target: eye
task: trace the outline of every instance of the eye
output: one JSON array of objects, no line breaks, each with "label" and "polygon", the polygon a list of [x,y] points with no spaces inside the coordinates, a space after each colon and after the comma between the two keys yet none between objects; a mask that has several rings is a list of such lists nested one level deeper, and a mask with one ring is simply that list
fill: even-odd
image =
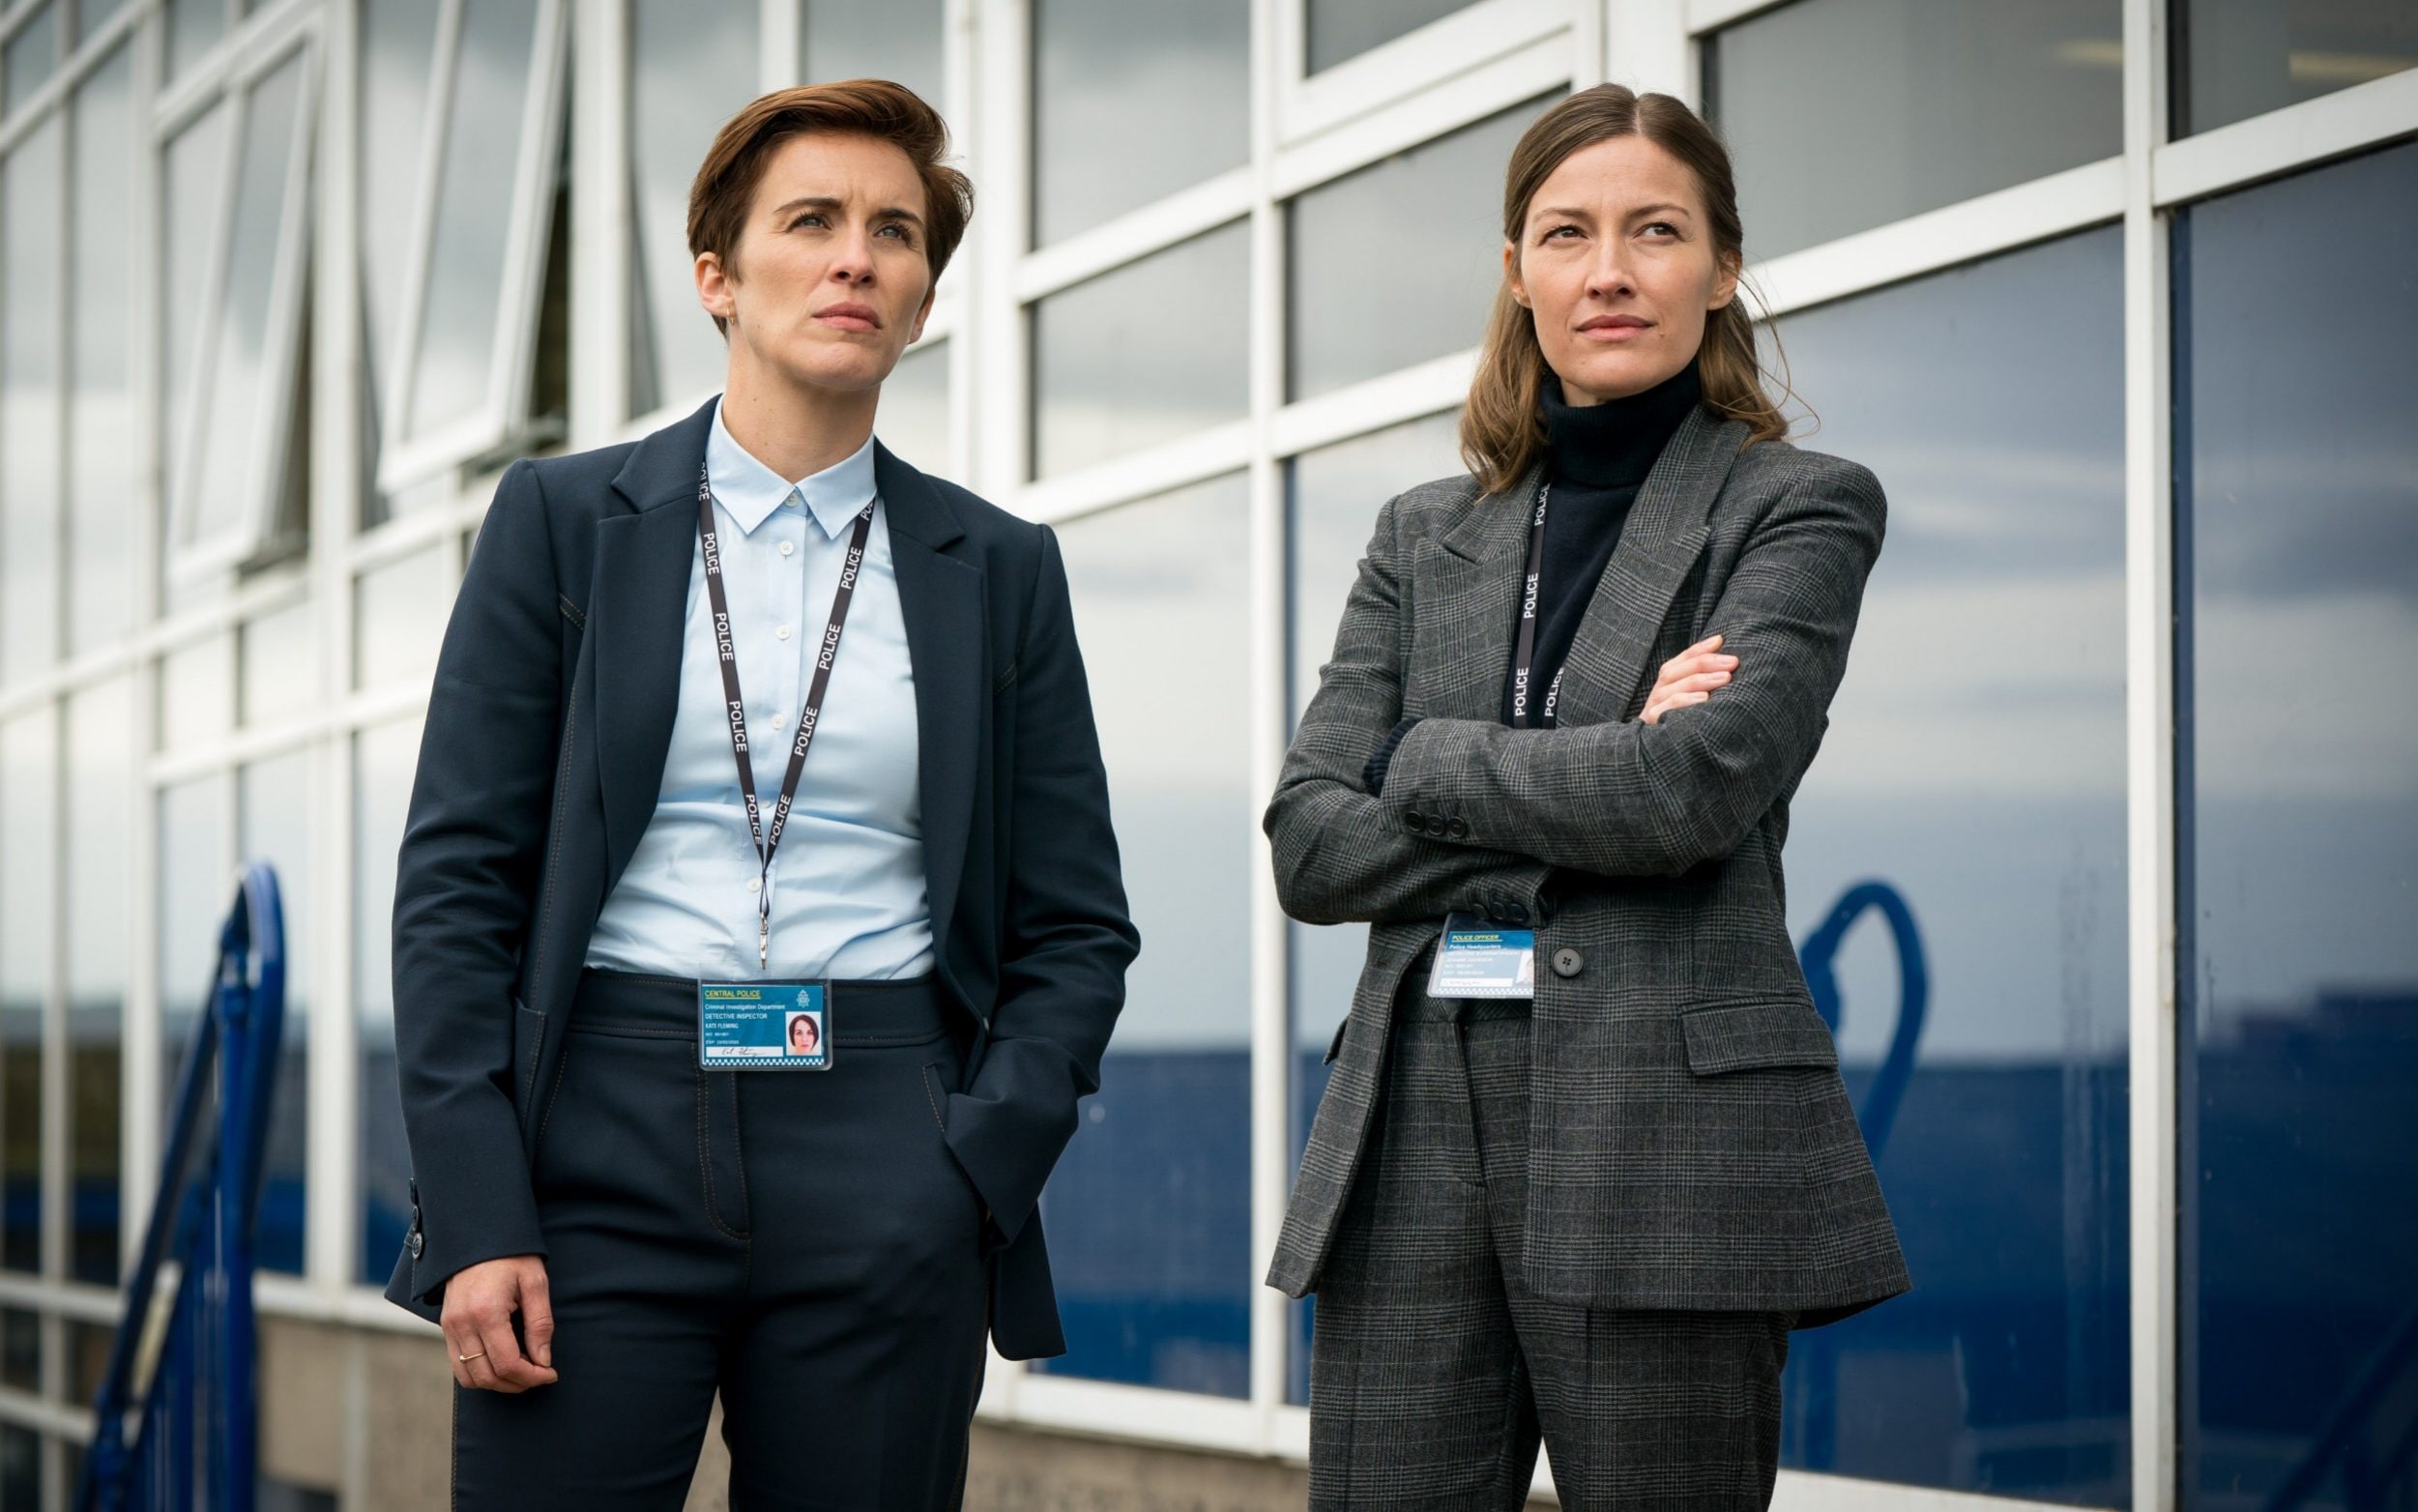
[{"label": "eye", "polygon": [[1647,231],[1651,231],[1658,228],[1669,233],[1675,238],[1678,234],[1677,228],[1668,221],[1658,221],[1649,223],[1641,229]]},{"label": "eye", "polygon": [[1540,238],[1540,241],[1551,241],[1565,233],[1576,236],[1581,234],[1580,229],[1574,225],[1564,223],[1548,228]]},{"label": "eye", "polygon": [[821,222],[825,219],[821,212],[808,211],[801,214],[792,220],[789,227],[794,230],[810,222]]}]

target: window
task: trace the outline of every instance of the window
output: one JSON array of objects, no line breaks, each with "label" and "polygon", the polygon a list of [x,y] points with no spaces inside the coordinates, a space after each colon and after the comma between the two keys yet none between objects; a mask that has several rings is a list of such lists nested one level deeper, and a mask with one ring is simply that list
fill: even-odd
[{"label": "window", "polygon": [[130,859],[139,768],[133,743],[131,688],[123,678],[76,694],[67,705],[65,793],[67,909],[65,923],[70,1159],[70,1271],[76,1279],[112,1287],[118,1282],[122,1221],[121,1095],[128,963],[125,940],[133,903]]},{"label": "window", "polygon": [[1049,476],[1243,418],[1248,409],[1247,350],[1248,222],[1238,221],[1045,298],[1032,307],[1035,476]]},{"label": "window", "polygon": [[1244,0],[1033,0],[1033,230],[1036,247],[1060,241],[1248,160],[1248,7]]},{"label": "window", "polygon": [[926,472],[945,477],[955,475],[949,428],[949,349],[946,339],[922,343],[905,354],[883,386],[875,431],[884,446],[898,457]]},{"label": "window", "polygon": [[265,862],[275,870],[279,886],[286,954],[285,1008],[264,1159],[254,1255],[263,1268],[298,1272],[304,1268],[307,1117],[307,1055],[310,1036],[317,900],[313,885],[311,751],[305,749],[245,766],[239,779],[242,863]]},{"label": "window", "polygon": [[1526,103],[1304,193],[1289,205],[1289,396],[1298,400],[1479,344],[1501,278],[1500,211],[1504,176],[1513,146],[1549,101]]},{"label": "window", "polygon": [[2114,155],[2121,151],[2121,10],[2117,0],[2031,0],[2015,6],[1981,0],[1798,0],[1704,39],[1704,105],[1731,147],[1749,257],[1771,257]]},{"label": "window", "polygon": [[426,136],[438,21],[445,0],[362,0],[359,39],[357,202],[363,334],[359,379],[367,393],[363,440],[364,525],[374,525],[387,517],[389,505],[374,483],[383,448],[399,424],[387,385],[393,371],[421,159]]},{"label": "window", "polygon": [[126,226],[136,149],[131,49],[123,46],[76,88],[72,118],[70,352],[67,585],[74,607],[67,617],[69,651],[80,653],[121,638],[131,628],[138,595],[128,566],[134,556],[134,500],[138,495],[131,446],[135,413],[129,296],[135,273]]},{"label": "window", "polygon": [[2418,449],[2402,403],[2418,312],[2407,249],[2418,237],[2418,145],[2404,145],[2192,206],[2174,238],[2179,1003],[2184,1030],[2181,1102],[2183,1476],[2186,1497],[2271,1505],[2390,1506],[2418,1488],[2410,1459],[2383,1453],[2403,1435],[2413,1326],[2408,1278],[2418,1272],[2418,1207],[2410,1203],[2411,1087],[2418,1082],[2418,718],[2399,671],[2418,656]]},{"label": "window", "polygon": [[906,86],[937,110],[947,110],[943,76],[944,0],[889,0],[877,7],[851,0],[805,0],[801,78],[809,82],[826,82],[858,77],[886,78]]},{"label": "window", "polygon": [[2172,18],[2180,33],[2179,71],[2173,100],[2177,135],[2202,131],[2418,67],[2418,10],[2404,4],[2312,4],[2305,0],[2177,0]]},{"label": "window", "polygon": [[1463,8],[1470,0],[1306,0],[1306,71],[1314,74],[1363,53]]},{"label": "window", "polygon": [[1253,809],[1248,714],[1248,487],[1239,474],[1087,517],[1063,528],[1063,549],[1098,721],[1133,919],[1151,945],[1127,974],[1127,1001],[1102,1070],[1102,1090],[1085,1102],[1077,1133],[1050,1180],[1044,1205],[1068,1354],[1042,1366],[1048,1372],[1236,1396],[1248,1390],[1249,1238],[1250,819]]},{"label": "window", "polygon": [[[2108,228],[1782,318],[1793,382],[1821,423],[1803,443],[1871,466],[1890,496],[1887,543],[1868,585],[1853,652],[1821,751],[1794,799],[1786,859],[1792,931],[1816,989],[1832,980],[1843,1068],[1918,1288],[1912,1295],[1793,1340],[1786,1383],[1785,1462],[1807,1469],[2056,1501],[2121,1507],[2130,1498],[2129,1399],[2124,529],[2120,231]],[[1873,883],[1886,893],[1841,935],[1824,929]],[[1894,939],[1888,900],[1908,911],[1909,938]]]},{"label": "window", "polygon": [[49,991],[56,817],[55,718],[48,705],[0,724],[0,851],[9,860],[0,870],[0,1268],[33,1272],[41,1267],[42,1164],[44,1118],[43,1020]]},{"label": "window", "polygon": [[163,1120],[173,1113],[178,1084],[211,983],[210,973],[217,957],[217,928],[233,898],[231,791],[224,774],[211,774],[160,789],[157,800],[157,958],[162,1055],[160,1088]]},{"label": "window", "polygon": [[13,113],[50,77],[59,60],[61,39],[57,5],[42,5],[22,23],[0,51],[0,82],[5,84],[5,104]]},{"label": "window", "polygon": [[62,187],[64,129],[53,114],[0,161],[0,681],[15,682],[51,665],[59,650],[59,498],[61,490],[59,306],[62,295],[62,247],[58,229]]},{"label": "window", "polygon": [[422,730],[417,719],[370,727],[353,740],[354,997],[360,1050],[358,1172],[362,1198],[360,1281],[382,1286],[394,1265],[408,1223],[410,1160],[400,1107],[392,990],[391,924],[396,867]]}]

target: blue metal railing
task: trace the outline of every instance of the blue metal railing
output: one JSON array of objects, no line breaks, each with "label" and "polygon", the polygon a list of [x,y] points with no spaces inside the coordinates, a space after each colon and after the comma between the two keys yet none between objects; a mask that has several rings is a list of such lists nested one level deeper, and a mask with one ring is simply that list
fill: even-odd
[{"label": "blue metal railing", "polygon": [[[251,1512],[256,1489],[256,1422],[252,1242],[286,992],[282,908],[274,870],[256,862],[244,869],[233,906],[221,924],[210,992],[179,1078],[158,1192],[138,1262],[128,1284],[123,1317],[95,1405],[96,1429],[77,1497],[78,1512],[115,1512],[128,1508]],[[161,1295],[162,1271],[173,1263],[173,1294]]]}]

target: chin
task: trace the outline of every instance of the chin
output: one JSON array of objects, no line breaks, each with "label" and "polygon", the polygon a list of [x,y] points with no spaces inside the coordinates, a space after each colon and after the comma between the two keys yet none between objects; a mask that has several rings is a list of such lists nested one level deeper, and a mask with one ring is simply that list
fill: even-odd
[{"label": "chin", "polygon": [[1660,372],[1660,353],[1586,353],[1562,378],[1565,384],[1600,402],[1644,392],[1671,374]]}]

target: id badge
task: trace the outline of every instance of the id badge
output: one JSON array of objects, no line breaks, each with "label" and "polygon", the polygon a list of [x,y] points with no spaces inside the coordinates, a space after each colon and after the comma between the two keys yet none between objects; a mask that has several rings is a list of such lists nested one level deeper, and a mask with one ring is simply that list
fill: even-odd
[{"label": "id badge", "polygon": [[827,1070],[832,1063],[831,1025],[826,990],[819,982],[699,982],[698,1044],[701,1066],[710,1069]]},{"label": "id badge", "polygon": [[1532,999],[1534,983],[1534,931],[1502,926],[1471,915],[1448,915],[1435,956],[1427,994],[1439,999]]}]

